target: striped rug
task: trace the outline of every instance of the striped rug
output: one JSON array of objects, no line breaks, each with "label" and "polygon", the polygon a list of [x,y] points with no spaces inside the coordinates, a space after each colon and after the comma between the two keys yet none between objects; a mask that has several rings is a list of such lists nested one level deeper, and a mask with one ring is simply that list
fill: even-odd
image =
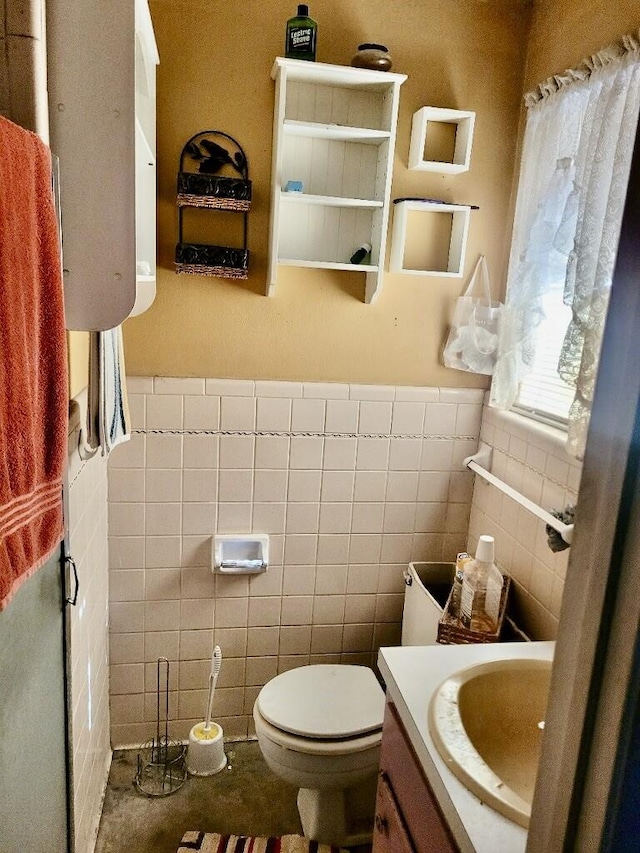
[{"label": "striped rug", "polygon": [[203,853],[339,853],[340,848],[308,839],[298,835],[287,835],[280,837],[257,837],[219,834],[192,831],[185,834],[177,853],[189,853],[194,850]]}]

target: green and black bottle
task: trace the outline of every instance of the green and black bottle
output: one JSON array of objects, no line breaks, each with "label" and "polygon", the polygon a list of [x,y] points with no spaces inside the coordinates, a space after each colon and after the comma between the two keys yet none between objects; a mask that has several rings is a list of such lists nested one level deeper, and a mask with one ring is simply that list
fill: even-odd
[{"label": "green and black bottle", "polygon": [[286,31],[285,54],[286,58],[315,61],[316,57],[317,23],[309,17],[309,9],[307,4],[298,4],[297,16],[287,20]]}]

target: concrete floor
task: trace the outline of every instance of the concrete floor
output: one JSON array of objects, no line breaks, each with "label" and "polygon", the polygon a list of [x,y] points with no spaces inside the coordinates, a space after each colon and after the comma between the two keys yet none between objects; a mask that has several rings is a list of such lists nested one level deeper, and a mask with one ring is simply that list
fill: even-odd
[{"label": "concrete floor", "polygon": [[185,832],[191,830],[229,834],[268,836],[302,832],[296,804],[297,789],[283,782],[270,771],[262,757],[256,741],[225,744],[229,766],[212,777],[189,777],[182,787],[171,795],[159,798],[145,797],[132,785],[136,772],[137,751],[118,751],[114,753],[95,853],[175,853]]}]

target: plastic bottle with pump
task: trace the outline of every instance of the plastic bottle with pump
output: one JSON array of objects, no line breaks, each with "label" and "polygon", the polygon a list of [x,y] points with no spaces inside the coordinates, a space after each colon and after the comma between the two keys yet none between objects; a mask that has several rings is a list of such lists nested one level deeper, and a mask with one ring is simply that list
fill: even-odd
[{"label": "plastic bottle with pump", "polygon": [[492,633],[497,630],[502,590],[504,579],[502,574],[495,564],[495,542],[493,536],[483,535],[479,539],[475,559],[465,565],[461,596],[460,618],[463,625],[472,630]]}]

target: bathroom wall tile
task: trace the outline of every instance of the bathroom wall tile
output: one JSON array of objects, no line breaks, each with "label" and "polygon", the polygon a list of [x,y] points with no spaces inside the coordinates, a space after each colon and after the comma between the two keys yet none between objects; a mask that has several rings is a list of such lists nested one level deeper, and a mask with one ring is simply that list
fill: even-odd
[{"label": "bathroom wall tile", "polygon": [[326,438],[324,442],[324,453],[323,468],[326,470],[350,470],[355,467],[356,443],[356,438],[351,438],[337,437],[335,438]]},{"label": "bathroom wall tile", "polygon": [[414,536],[410,533],[386,533],[382,540],[382,545],[380,555],[380,564],[397,563],[402,563],[407,564],[411,558],[413,548]]},{"label": "bathroom wall tile", "polygon": [[257,409],[256,426],[257,430],[270,431],[287,431],[290,429],[291,417],[291,400],[287,399],[269,398],[259,398],[257,401]]},{"label": "bathroom wall tile", "polygon": [[207,395],[222,396],[229,396],[252,397],[254,394],[255,384],[253,380],[217,379],[206,379],[205,390]]},{"label": "bathroom wall tile", "polygon": [[[186,535],[183,533],[181,540],[181,558],[180,565],[183,567],[194,567],[211,566],[212,537],[211,534],[191,535]],[[183,508],[183,529],[184,527],[184,506]]]},{"label": "bathroom wall tile", "polygon": [[219,600],[225,598],[247,598],[249,594],[249,576],[243,575],[230,575],[214,574],[215,584],[215,597]]},{"label": "bathroom wall tile", "polygon": [[286,517],[286,534],[313,534],[318,532],[319,522],[319,503],[293,503],[288,506]]},{"label": "bathroom wall tile", "polygon": [[317,562],[319,566],[328,565],[347,564],[349,559],[350,536],[343,534],[322,534],[318,536],[318,543]]},{"label": "bathroom wall tile", "polygon": [[404,602],[404,591],[403,593],[387,594],[378,594],[376,598],[376,603],[375,622],[394,622],[396,623],[401,621]]},{"label": "bathroom wall tile", "polygon": [[287,498],[289,502],[317,502],[320,498],[320,494],[322,478],[322,471],[318,470],[311,471],[305,470],[290,470],[288,477],[288,485]]},{"label": "bathroom wall tile", "polygon": [[279,646],[279,633],[280,629],[277,627],[257,627],[252,629],[248,632],[247,647],[247,655],[250,657],[260,657],[277,655]]},{"label": "bathroom wall tile", "polygon": [[214,642],[219,644],[224,651],[225,656],[234,657],[245,657],[247,652],[247,641],[248,633],[247,628],[221,628],[216,626],[214,633]]},{"label": "bathroom wall tile", "polygon": [[[211,666],[210,660],[180,660],[178,667],[179,689],[182,691],[200,689],[208,682]],[[229,659],[225,659],[225,671],[229,663]],[[219,683],[221,680],[222,671],[220,671]]]},{"label": "bathroom wall tile", "polygon": [[144,596],[144,572],[141,568],[140,570],[113,570],[110,572],[109,595],[110,601],[129,601],[142,600]]},{"label": "bathroom wall tile", "polygon": [[145,532],[146,536],[175,535],[181,534],[182,520],[182,504],[178,503],[146,503]]},{"label": "bathroom wall tile", "polygon": [[292,404],[291,426],[292,432],[321,432],[324,430],[326,401],[323,399],[293,399]]},{"label": "bathroom wall tile", "polygon": [[146,465],[148,469],[159,468],[163,469],[172,468],[180,468],[182,465],[182,436],[178,435],[150,435],[146,435]]},{"label": "bathroom wall tile", "polygon": [[344,626],[340,625],[314,625],[312,628],[311,641],[311,654],[323,654],[338,653],[342,651],[342,641]]},{"label": "bathroom wall tile", "polygon": [[145,631],[144,640],[144,660],[147,662],[157,661],[158,658],[164,657],[171,661],[177,661],[179,656],[179,640],[180,632],[176,630],[174,631],[154,631],[156,632]]},{"label": "bathroom wall tile", "polygon": [[366,564],[377,563],[380,559],[382,540],[381,534],[356,534],[352,532],[350,539],[349,560],[350,564]]},{"label": "bathroom wall tile", "polygon": [[296,566],[298,565],[289,565],[284,567],[283,574],[283,596],[287,597],[294,595],[308,595],[313,594],[315,586],[316,567],[312,565]]},{"label": "bathroom wall tile", "polygon": [[290,565],[311,565],[315,564],[318,544],[318,537],[314,535],[293,535],[287,534],[285,538],[285,545],[284,558],[285,566]]},{"label": "bathroom wall tile", "polygon": [[189,599],[183,598],[180,602],[180,621],[179,626],[181,630],[213,629],[214,623],[214,601],[203,599]]},{"label": "bathroom wall tile", "polygon": [[440,391],[438,387],[398,386],[396,389],[395,400],[399,402],[420,402],[424,403],[431,402],[439,402],[440,398]]},{"label": "bathroom wall tile", "polygon": [[135,434],[129,440],[115,447],[109,456],[108,468],[144,468],[145,462],[146,444],[147,436]]},{"label": "bathroom wall tile", "polygon": [[220,422],[220,398],[213,396],[184,396],[184,429],[191,429],[215,430],[219,428]]},{"label": "bathroom wall tile", "polygon": [[[283,502],[287,497],[287,472],[283,470],[256,470],[254,473],[254,500],[260,502]],[[297,472],[295,473],[306,474],[312,472]]]},{"label": "bathroom wall tile", "polygon": [[255,385],[255,396],[260,397],[295,398],[302,397],[303,390],[303,386],[301,382],[292,382],[286,381],[256,380]]},{"label": "bathroom wall tile", "polygon": [[[305,626],[283,626],[280,630],[280,642],[279,647],[281,656],[295,656],[308,655],[311,647],[311,625]],[[297,657],[286,662],[280,657],[278,672],[284,671],[288,668],[301,665]]]},{"label": "bathroom wall tile", "polygon": [[109,529],[112,536],[134,536],[144,533],[145,506],[144,503],[113,503],[109,505]]},{"label": "bathroom wall tile", "polygon": [[375,385],[351,384],[349,387],[349,398],[353,400],[370,401],[393,401],[395,397],[395,389],[393,386]]},{"label": "bathroom wall tile", "polygon": [[217,532],[222,533],[237,533],[251,530],[251,523],[252,507],[251,503],[219,503],[217,509]]},{"label": "bathroom wall tile", "polygon": [[425,416],[424,429],[425,435],[451,435],[455,434],[457,411],[457,406],[442,402],[440,403],[430,403],[426,405]]},{"label": "bathroom wall tile", "polygon": [[286,503],[275,503],[268,502],[264,503],[254,503],[251,530],[256,533],[278,534],[285,533]]},{"label": "bathroom wall tile", "polygon": [[384,510],[383,529],[384,533],[413,533],[416,513],[416,507],[415,503],[391,503],[386,505]]},{"label": "bathroom wall tile", "polygon": [[355,475],[354,501],[359,502],[381,502],[385,500],[387,477],[388,475],[386,470],[382,471],[357,471]]},{"label": "bathroom wall tile", "polygon": [[145,500],[145,479],[143,469],[117,469],[116,467],[113,471],[109,480],[109,501],[116,502],[141,502]]},{"label": "bathroom wall tile", "polygon": [[[214,502],[218,496],[218,471],[210,469],[203,468],[201,469],[184,469],[182,473],[182,480],[181,484],[182,498],[185,502]],[[220,473],[222,478],[223,473],[227,478],[230,472],[224,471]],[[176,484],[172,484],[174,489]]]},{"label": "bathroom wall tile", "polygon": [[420,463],[420,469],[423,471],[445,471],[449,472],[452,468],[453,446],[453,441],[443,440],[424,439],[422,445],[422,451]]},{"label": "bathroom wall tile", "polygon": [[220,402],[221,406],[220,413],[220,426],[222,430],[251,430],[255,429],[256,423],[256,400],[252,397],[238,397],[234,396],[228,397],[222,396]]},{"label": "bathroom wall tile", "polygon": [[391,428],[392,408],[392,402],[372,402],[364,400],[360,405],[358,427],[358,432],[362,434],[388,434]]},{"label": "bathroom wall tile", "polygon": [[219,463],[219,437],[207,435],[185,435],[183,438],[183,465],[185,469],[214,469],[218,467]]},{"label": "bathroom wall tile", "polygon": [[341,595],[315,595],[313,602],[313,608],[312,621],[313,625],[342,625],[344,621],[345,601],[345,596]]},{"label": "bathroom wall tile", "polygon": [[143,568],[145,560],[145,540],[144,536],[133,536],[127,537],[111,536],[109,540],[109,560],[110,568],[115,569],[128,569]]},{"label": "bathroom wall tile", "polygon": [[223,628],[246,627],[248,623],[248,606],[249,602],[248,598],[228,598],[221,601],[216,602],[215,613],[214,619],[216,631]]},{"label": "bathroom wall tile", "polygon": [[387,478],[386,491],[386,500],[390,502],[407,501],[411,501],[415,502],[417,496],[419,475],[417,471],[390,471]]},{"label": "bathroom wall tile", "polygon": [[128,394],[149,394],[153,393],[154,387],[154,381],[152,377],[132,376],[127,376],[126,380],[127,384],[127,390]]},{"label": "bathroom wall tile", "polygon": [[322,471],[321,501],[326,502],[351,502],[353,498],[353,494],[355,475],[353,471]]},{"label": "bathroom wall tile", "polygon": [[144,473],[146,500],[153,503],[168,502],[174,502],[182,500],[182,472],[178,469],[148,469]]},{"label": "bathroom wall tile", "polygon": [[291,440],[289,460],[289,464],[292,469],[322,469],[322,464],[324,440],[319,437],[293,436]]},{"label": "bathroom wall tile", "polygon": [[114,601],[110,603],[109,612],[109,630],[113,633],[138,633],[144,631],[144,606],[143,602],[118,602]]},{"label": "bathroom wall tile", "polygon": [[414,471],[419,468],[421,455],[422,445],[421,439],[409,439],[399,438],[391,443],[388,466],[390,471],[401,471],[403,470]]},{"label": "bathroom wall tile", "polygon": [[435,533],[444,531],[446,528],[447,505],[440,503],[417,503],[415,507],[415,532]]},{"label": "bathroom wall tile", "polygon": [[256,596],[282,596],[283,572],[283,567],[272,563],[268,568],[266,572],[256,575],[251,576],[249,582],[249,594],[251,597]]},{"label": "bathroom wall tile", "polygon": [[145,604],[145,631],[168,631],[179,630],[180,626],[180,602],[177,598],[176,600],[156,601],[147,601]]},{"label": "bathroom wall tile", "polygon": [[320,514],[319,533],[349,533],[351,528],[351,519],[352,503],[322,503],[320,507]]},{"label": "bathroom wall tile", "polygon": [[[169,377],[154,377],[153,382],[153,393],[156,395],[200,395],[204,394],[205,384],[203,378]],[[150,394],[150,391],[145,392]]]},{"label": "bathroom wall tile", "polygon": [[317,569],[315,583],[315,595],[343,595],[346,591],[348,568],[347,564],[340,564],[338,565],[320,565]]},{"label": "bathroom wall tile", "polygon": [[255,440],[255,465],[256,469],[287,469],[289,464],[289,446],[290,440],[288,437],[270,436],[258,436]]},{"label": "bathroom wall tile", "polygon": [[254,449],[255,439],[251,436],[221,436],[219,447],[219,464],[221,469],[248,469],[253,467],[254,463]]},{"label": "bathroom wall tile", "polygon": [[345,624],[359,623],[362,624],[375,622],[375,613],[377,596],[374,594],[354,594],[345,596],[345,605],[344,620]]},{"label": "bathroom wall tile", "polygon": [[279,625],[281,616],[281,598],[275,597],[251,597],[249,600],[248,623],[249,627],[262,627]]},{"label": "bathroom wall tile", "polygon": [[378,594],[397,594],[404,593],[404,586],[405,586],[403,573],[406,569],[406,563],[397,564],[380,565],[378,584]]},{"label": "bathroom wall tile", "polygon": [[271,657],[255,657],[247,659],[246,674],[246,682],[247,686],[257,686],[261,687],[278,674],[278,659],[275,655]]},{"label": "bathroom wall tile", "polygon": [[[181,590],[181,571],[177,568],[172,568],[168,569],[160,569],[147,572],[145,576],[145,584],[144,597],[146,601],[177,600],[180,598]],[[180,626],[176,625],[176,629]]]},{"label": "bathroom wall tile", "polygon": [[212,534],[216,526],[216,519],[218,507],[216,503],[182,503],[182,531],[183,535],[207,534]]},{"label": "bathroom wall tile", "polygon": [[[214,579],[209,566],[205,567],[200,568],[196,567],[186,567],[180,570],[181,583],[182,587],[182,595],[186,598],[208,598],[213,597],[214,585]],[[216,627],[221,627],[216,623]]]},{"label": "bathroom wall tile", "polygon": [[218,485],[218,500],[221,502],[251,502],[253,494],[253,469],[248,470],[235,469],[231,470],[222,470],[219,472]]},{"label": "bathroom wall tile", "polygon": [[356,433],[358,427],[359,405],[358,401],[346,400],[327,400],[326,411],[325,430],[329,433]]},{"label": "bathroom wall tile", "polygon": [[481,389],[442,387],[439,390],[440,403],[446,403],[473,404],[482,405],[486,393]]},{"label": "bathroom wall tile", "polygon": [[128,402],[131,426],[132,430],[139,429],[144,429],[146,425],[146,400],[145,395],[138,394],[134,395],[128,394]]},{"label": "bathroom wall tile", "polygon": [[178,536],[147,536],[145,539],[145,552],[144,565],[146,569],[169,569],[179,566],[181,561],[182,539]]},{"label": "bathroom wall tile", "polygon": [[112,695],[134,693],[139,694],[144,692],[144,663],[137,663],[135,664],[115,664],[110,667],[110,671],[109,688]]},{"label": "bathroom wall tile", "polygon": [[210,659],[213,642],[213,629],[192,630],[188,629],[180,631],[179,651],[180,655],[180,660],[191,660]]},{"label": "bathroom wall tile", "polygon": [[366,503],[362,502],[353,504],[352,525],[352,532],[357,534],[366,533],[381,533],[383,529],[384,511],[385,506],[384,503]]},{"label": "bathroom wall tile", "polygon": [[122,634],[111,634],[109,644],[109,657],[111,665],[138,663],[143,662],[144,658],[144,633],[124,633]]},{"label": "bathroom wall tile", "polygon": [[281,623],[284,626],[301,625],[307,625],[311,624],[313,605],[313,596],[295,596],[291,595],[282,600]]},{"label": "bathroom wall tile", "polygon": [[390,443],[390,439],[376,439],[361,437],[357,440],[356,463],[357,470],[372,471],[386,471],[388,466],[389,451]]},{"label": "bathroom wall tile", "polygon": [[412,434],[421,434],[423,429],[425,413],[425,404],[421,402],[394,402],[393,409],[391,431],[393,435]]},{"label": "bathroom wall tile", "polygon": [[325,400],[336,399],[349,399],[349,385],[336,383],[306,382],[303,385],[303,396],[306,398],[317,398]]},{"label": "bathroom wall tile", "polygon": [[149,395],[146,399],[146,425],[147,429],[181,429],[183,425],[183,402],[182,397],[178,396]]},{"label": "bathroom wall tile", "polygon": [[344,626],[342,642],[342,650],[345,652],[363,652],[368,651],[372,648],[373,638],[373,624],[348,624]]},{"label": "bathroom wall tile", "polygon": [[134,694],[132,695],[115,695],[111,696],[110,709],[111,720],[114,725],[137,722],[143,718],[144,714],[144,698],[143,694]]},{"label": "bathroom wall tile", "polygon": [[379,568],[378,564],[355,564],[351,563],[348,568],[347,582],[346,591],[349,597],[353,594],[357,594],[376,593],[378,586],[378,580]]}]

